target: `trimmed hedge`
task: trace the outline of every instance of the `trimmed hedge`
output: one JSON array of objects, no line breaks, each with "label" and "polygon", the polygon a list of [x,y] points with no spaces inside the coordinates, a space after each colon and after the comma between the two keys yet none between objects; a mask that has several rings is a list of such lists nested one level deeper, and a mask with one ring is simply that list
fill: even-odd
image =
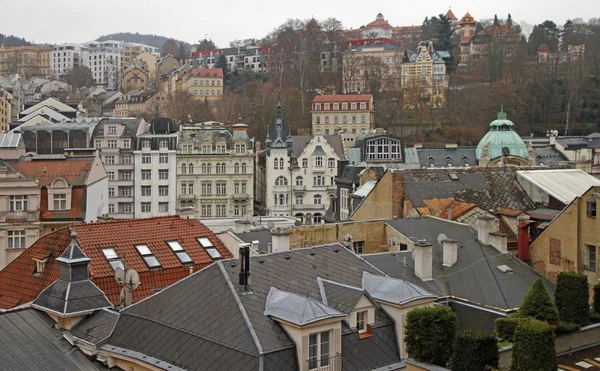
[{"label": "trimmed hedge", "polygon": [[499,360],[499,356],[496,338],[493,333],[485,333],[477,331],[465,331],[457,334],[456,340],[454,344],[454,351],[451,359],[450,366],[450,370],[475,371],[490,370],[498,367]]},{"label": "trimmed hedge", "polygon": [[418,308],[408,312],[405,328],[405,339],[409,356],[423,362],[434,364],[440,366],[446,366],[452,354],[453,342],[455,338],[458,321],[458,317],[450,308],[440,306],[436,307]]},{"label": "trimmed hedge", "polygon": [[560,335],[578,331],[581,327],[579,324],[570,322],[566,322],[560,321],[556,326],[554,330],[554,331],[556,335]]},{"label": "trimmed hedge", "polygon": [[555,348],[555,336],[551,327],[545,323],[540,321],[521,321],[517,327],[515,334],[515,340],[513,345],[512,362],[511,371],[557,371],[557,358]]},{"label": "trimmed hedge", "polygon": [[497,318],[495,321],[495,329],[496,335],[506,341],[513,342],[514,338],[514,333],[519,322],[519,319],[507,318]]},{"label": "trimmed hedge", "polygon": [[533,317],[541,321],[545,321],[552,324],[557,322],[559,318],[558,312],[551,298],[545,288],[542,279],[538,279],[534,283],[526,295],[519,309],[520,315]]},{"label": "trimmed hedge", "polygon": [[593,302],[593,309],[595,313],[600,314],[600,282],[595,284],[593,289],[594,293]]},{"label": "trimmed hedge", "polygon": [[586,275],[574,272],[561,272],[558,276],[556,284],[555,295],[555,300],[559,315],[560,321],[576,323],[582,326],[586,325],[589,321],[589,289]]}]

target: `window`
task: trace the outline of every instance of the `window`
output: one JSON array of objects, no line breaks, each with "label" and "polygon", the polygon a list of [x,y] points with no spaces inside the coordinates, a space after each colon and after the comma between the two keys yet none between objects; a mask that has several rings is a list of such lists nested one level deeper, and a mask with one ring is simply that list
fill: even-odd
[{"label": "window", "polygon": [[367,317],[367,311],[361,311],[356,313],[357,317],[357,329],[359,333],[363,333],[367,331],[366,321]]},{"label": "window", "polygon": [[168,163],[168,155],[166,154],[160,154],[159,157],[159,163],[164,164]]},{"label": "window", "polygon": [[132,164],[132,156],[130,155],[124,155],[121,157],[123,165],[124,164]]},{"label": "window", "polygon": [[193,146],[188,144],[184,145],[183,144],[182,149],[184,154],[188,154],[192,153]]},{"label": "window", "polygon": [[226,195],[226,182],[216,182],[216,194],[219,195]]},{"label": "window", "polygon": [[66,198],[66,194],[57,194],[53,195],[53,202],[54,210],[65,210],[67,209]]},{"label": "window", "polygon": [[142,155],[142,164],[150,164],[151,162],[151,155],[147,154],[149,155]]},{"label": "window", "polygon": [[182,263],[186,264],[187,263],[193,263],[192,259],[189,256],[178,241],[168,241],[167,243],[171,249],[179,259]]},{"label": "window", "polygon": [[201,194],[204,195],[208,195],[212,194],[212,183],[210,182],[202,182],[201,185]]},{"label": "window", "polygon": [[151,148],[151,141],[149,140],[143,140],[142,143],[142,148]]},{"label": "window", "polygon": [[365,110],[366,108],[366,103],[362,102],[364,103],[360,103],[360,108],[361,110]]},{"label": "window", "polygon": [[10,196],[10,211],[26,211],[27,209],[27,196],[22,195],[24,196]]},{"label": "window", "polygon": [[236,144],[235,147],[235,153],[238,154],[244,154],[246,151],[246,145],[244,144]]},{"label": "window", "polygon": [[321,157],[316,157],[315,160],[315,166],[318,167],[322,167],[323,165],[323,158]]},{"label": "window", "polygon": [[114,197],[115,195],[115,190],[112,186],[111,188],[108,188],[108,193],[109,197]]},{"label": "window", "polygon": [[163,169],[159,170],[159,179],[162,180],[168,180],[169,178],[169,170],[167,169]]},{"label": "window", "polygon": [[321,123],[320,116],[316,116],[316,124],[320,124]]},{"label": "window", "polygon": [[596,267],[597,263],[596,258],[596,246],[592,245],[587,245],[586,243],[585,247],[584,266],[585,269],[589,270],[596,271]]},{"label": "window", "polygon": [[119,187],[119,193],[121,197],[131,197],[132,195],[132,187]]},{"label": "window", "polygon": [[244,174],[248,171],[247,170],[246,163],[242,163],[241,168],[241,173]]},{"label": "window", "polygon": [[[193,174],[194,172],[194,168],[192,163],[191,162],[188,166],[188,174]],[[206,168],[205,164],[202,165],[203,169],[203,173],[206,173]]]},{"label": "window", "polygon": [[212,216],[212,205],[202,205],[201,208],[201,216],[205,217],[209,217]]},{"label": "window", "polygon": [[297,178],[296,176],[296,186],[303,186],[304,182],[303,184],[303,178],[302,176],[298,176]]},{"label": "window", "polygon": [[143,244],[141,245],[135,245],[136,249],[148,267],[149,268],[155,268],[160,267],[160,263],[159,262],[150,250],[147,245]]},{"label": "window", "polygon": [[130,203],[119,203],[119,211],[122,213],[131,213],[132,211],[132,204]]},{"label": "window", "polygon": [[142,170],[141,173],[142,180],[150,180],[151,178],[151,170]]},{"label": "window", "polygon": [[279,169],[279,161],[276,157],[274,160],[274,164],[273,168],[275,169]]},{"label": "window", "polygon": [[159,142],[159,148],[168,148],[168,140],[166,139],[160,139]]},{"label": "window", "polygon": [[353,243],[353,247],[356,254],[363,254],[364,252],[364,241],[356,241],[354,242]]},{"label": "window", "polygon": [[168,196],[169,192],[168,193],[169,187],[167,186],[159,186],[159,196]]},{"label": "window", "polygon": [[213,260],[221,259],[223,257],[222,256],[216,248],[207,237],[198,237],[197,240],[199,243],[205,250],[211,258]]},{"label": "window", "polygon": [[217,217],[222,216],[226,216],[226,205],[222,204],[217,204],[216,207],[216,215]]},{"label": "window", "polygon": [[167,202],[159,202],[158,207],[159,205],[159,212],[162,213],[168,213],[169,211],[169,203]]},{"label": "window", "polygon": [[181,174],[187,174],[187,168],[186,164],[182,164],[181,167]]},{"label": "window", "polygon": [[95,147],[99,149],[99,148],[103,148],[101,146],[101,140],[95,140]]},{"label": "window", "polygon": [[26,246],[25,242],[26,242],[25,234],[25,230],[16,230],[14,231],[8,231],[8,248],[25,248]]},{"label": "window", "polygon": [[281,158],[279,160],[279,167],[280,169],[284,169],[284,160],[285,159]]},{"label": "window", "polygon": [[306,159],[302,159],[302,166],[303,168],[307,168],[308,166],[308,159],[304,158]]},{"label": "window", "polygon": [[322,219],[322,215],[319,213],[315,213],[313,217],[313,223],[317,224],[321,223]]},{"label": "window", "polygon": [[315,109],[316,111],[320,111],[321,109],[321,104],[315,104]]},{"label": "window", "polygon": [[115,156],[105,156],[104,159],[105,164],[112,164],[110,165],[115,164]]},{"label": "window", "polygon": [[324,177],[320,175],[316,176],[314,176],[313,181],[313,185],[316,186],[324,186]]},{"label": "window", "polygon": [[287,186],[288,184],[288,182],[286,178],[282,176],[279,176],[276,180],[275,185],[278,186]]},{"label": "window", "polygon": [[328,161],[328,167],[330,168],[334,168],[335,166],[335,159],[333,158],[329,158]]},{"label": "window", "polygon": [[303,203],[303,196],[301,195],[295,195],[295,204],[298,205],[302,205]]},{"label": "window", "polygon": [[111,134],[116,134],[116,126],[109,126],[108,129],[108,133]]},{"label": "window", "polygon": [[124,269],[124,266],[119,257],[113,248],[105,248],[101,250],[103,254],[111,266],[114,271],[118,268]]},{"label": "window", "polygon": [[216,168],[216,173],[219,174],[225,174],[226,172],[226,164],[224,163],[217,163]]},{"label": "window", "polygon": [[123,142],[123,148],[129,148],[131,147],[131,143],[130,139],[124,139]]},{"label": "window", "polygon": [[108,207],[108,212],[110,213],[114,213],[115,211],[115,205],[113,204],[109,204]]},{"label": "window", "polygon": [[309,357],[308,361],[310,370],[316,369],[330,365],[330,331],[325,331],[323,332],[317,333],[309,335]]},{"label": "window", "polygon": [[108,148],[117,148],[117,140],[109,140],[107,141],[108,143]]},{"label": "window", "polygon": [[314,200],[314,204],[317,205],[321,205],[322,203],[322,196],[318,194],[316,195],[314,195],[313,200]]},{"label": "window", "polygon": [[141,188],[141,192],[142,196],[151,196],[151,186],[142,186]]},{"label": "window", "polygon": [[587,201],[587,217],[590,218],[596,218],[596,201],[594,200],[592,201]]},{"label": "window", "polygon": [[150,213],[151,211],[151,203],[149,202],[142,202],[141,205],[141,212],[144,213]]}]

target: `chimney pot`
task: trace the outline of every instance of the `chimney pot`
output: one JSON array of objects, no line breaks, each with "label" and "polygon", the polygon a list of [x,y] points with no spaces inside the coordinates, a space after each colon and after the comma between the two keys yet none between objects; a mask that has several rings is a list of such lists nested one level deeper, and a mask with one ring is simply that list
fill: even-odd
[{"label": "chimney pot", "polygon": [[432,266],[432,257],[433,253],[432,248],[432,244],[427,242],[426,240],[419,240],[414,249],[414,266],[415,273],[420,279],[424,281],[428,281],[433,279]]},{"label": "chimney pot", "polygon": [[458,258],[457,253],[458,255],[458,241],[450,239],[446,239],[442,241],[443,255],[443,266],[447,267],[451,267],[457,262]]}]

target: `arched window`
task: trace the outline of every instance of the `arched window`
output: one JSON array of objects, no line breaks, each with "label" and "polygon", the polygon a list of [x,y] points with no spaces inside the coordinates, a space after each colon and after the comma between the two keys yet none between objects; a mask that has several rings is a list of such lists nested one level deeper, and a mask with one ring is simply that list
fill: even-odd
[{"label": "arched window", "polygon": [[280,186],[287,186],[288,184],[288,182],[286,178],[282,176],[279,176],[276,180],[275,185]]},{"label": "arched window", "polygon": [[338,116],[334,116],[334,124],[338,124]]},{"label": "arched window", "polygon": [[237,173],[235,174],[239,173],[240,169],[239,163],[235,163],[234,166],[234,173]]},{"label": "arched window", "polygon": [[297,176],[296,179],[296,186],[303,186],[303,177],[301,176]]},{"label": "arched window", "polygon": [[325,124],[329,124],[329,116],[325,116]]},{"label": "arched window", "polygon": [[346,124],[348,123],[348,117],[347,116],[343,116],[343,123]]},{"label": "arched window", "polygon": [[211,167],[211,163],[208,163],[207,166],[207,172],[205,173],[210,174],[212,172]]},{"label": "arched window", "polygon": [[352,116],[352,123],[355,124],[357,119],[356,120],[356,116]]},{"label": "arched window", "polygon": [[304,158],[303,160],[302,158],[302,166],[303,168],[307,168],[308,166],[308,159]]},{"label": "arched window", "polygon": [[328,161],[328,167],[330,168],[334,168],[335,166],[335,158],[329,158]]},{"label": "arched window", "polygon": [[281,158],[279,160],[279,167],[280,169],[284,169],[284,160],[285,159]]},{"label": "arched window", "polygon": [[295,198],[295,204],[298,205],[302,205],[303,203],[303,196],[301,195],[296,195]]},{"label": "arched window", "polygon": [[362,124],[366,123],[366,117],[367,116],[363,115],[361,117],[361,123],[364,123]]},{"label": "arched window", "polygon": [[225,163],[221,163],[221,173],[224,174],[226,173],[226,165]]},{"label": "arched window", "polygon": [[186,174],[187,172],[187,167],[185,163],[184,162],[181,166],[181,174]]},{"label": "arched window", "polygon": [[313,198],[315,206],[316,205],[321,205],[322,203],[322,196],[318,194],[313,196],[315,197]]},{"label": "arched window", "polygon": [[193,164],[190,163],[188,166],[188,170],[189,168],[188,172],[189,174],[193,174],[194,172]]},{"label": "arched window", "polygon": [[201,170],[202,174],[206,174],[207,168],[205,163],[202,163],[201,168]]},{"label": "arched window", "polygon": [[321,223],[321,214],[319,213],[315,213],[313,216],[313,223],[318,224],[316,223]]},{"label": "arched window", "polygon": [[241,173],[244,173],[245,174],[247,170],[246,165],[246,163],[242,163],[241,168]]},{"label": "arched window", "polygon": [[321,123],[320,116],[316,116],[316,124],[320,124]]},{"label": "arched window", "polygon": [[278,197],[278,201],[279,199],[278,204],[281,205],[286,205],[286,199],[284,194],[279,194]]},{"label": "arched window", "polygon": [[279,169],[279,160],[280,159],[276,158],[274,160],[274,169]]},{"label": "arched window", "polygon": [[295,213],[295,217],[299,219],[301,224],[302,222],[303,224],[304,217],[305,216],[301,213],[297,213],[296,215]]},{"label": "arched window", "polygon": [[221,163],[217,163],[216,166],[216,172],[217,174],[221,174],[222,172]]}]

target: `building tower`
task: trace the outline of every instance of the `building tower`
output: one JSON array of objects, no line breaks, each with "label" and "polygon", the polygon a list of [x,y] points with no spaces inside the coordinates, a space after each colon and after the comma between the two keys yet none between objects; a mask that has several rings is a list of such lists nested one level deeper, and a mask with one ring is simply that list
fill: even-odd
[{"label": "building tower", "polygon": [[289,216],[291,215],[292,196],[291,191],[292,187],[291,170],[291,165],[292,137],[286,134],[283,117],[281,104],[279,101],[276,107],[274,125],[272,131],[268,135],[265,143],[266,151],[266,169],[267,167],[266,197],[267,211],[268,215]]}]

